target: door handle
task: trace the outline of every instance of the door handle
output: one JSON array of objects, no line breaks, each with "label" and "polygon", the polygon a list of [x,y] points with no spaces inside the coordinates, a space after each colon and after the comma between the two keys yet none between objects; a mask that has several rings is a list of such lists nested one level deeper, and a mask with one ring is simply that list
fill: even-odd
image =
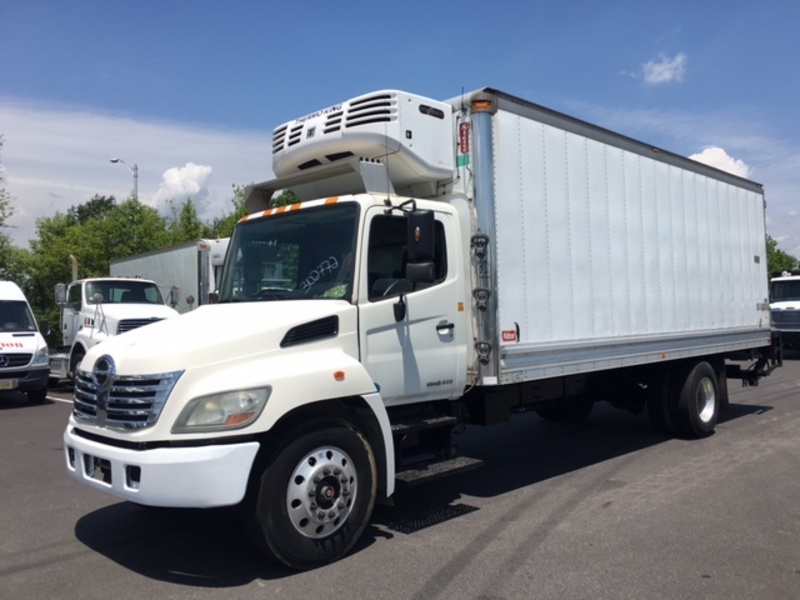
[{"label": "door handle", "polygon": [[453,323],[448,322],[445,322],[437,324],[436,329],[438,334],[443,335],[448,333],[452,333],[455,327]]}]

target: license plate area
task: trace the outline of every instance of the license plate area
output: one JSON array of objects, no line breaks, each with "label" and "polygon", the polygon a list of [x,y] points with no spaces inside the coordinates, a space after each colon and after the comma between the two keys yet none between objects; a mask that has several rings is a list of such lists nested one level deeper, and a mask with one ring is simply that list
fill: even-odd
[{"label": "license plate area", "polygon": [[19,384],[19,379],[0,379],[0,390],[13,390],[17,388]]},{"label": "license plate area", "polygon": [[109,460],[89,455],[84,454],[83,459],[84,465],[84,469],[86,476],[97,481],[101,482],[110,486],[112,482],[111,464]]}]

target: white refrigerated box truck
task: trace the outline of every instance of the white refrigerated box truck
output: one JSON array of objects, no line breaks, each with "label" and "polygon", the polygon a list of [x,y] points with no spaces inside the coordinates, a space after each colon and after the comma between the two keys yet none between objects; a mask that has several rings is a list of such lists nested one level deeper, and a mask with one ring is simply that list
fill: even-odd
[{"label": "white refrigerated box truck", "polygon": [[[367,526],[375,502],[390,497],[397,487],[480,466],[481,460],[455,455],[451,441],[455,427],[501,423],[516,413],[533,410],[546,419],[575,421],[585,418],[597,400],[648,415],[659,430],[686,437],[710,436],[727,405],[727,379],[753,384],[781,363],[780,348],[773,344],[768,297],[763,186],[489,88],[442,102],[394,90],[367,94],[275,128],[272,143],[274,180],[249,187],[247,203],[251,213],[237,224],[228,249],[218,303],[131,333],[88,352],[78,375],[73,413],[64,435],[67,470],[76,481],[135,503],[155,506],[208,507],[240,504],[249,521],[249,533],[270,556],[297,569],[311,568],[341,558]],[[289,188],[304,202],[272,208],[272,195]],[[127,401],[131,389],[139,390],[135,404]]]},{"label": "white refrigerated box truck", "polygon": [[195,308],[215,301],[229,238],[205,239],[188,242],[164,249],[156,250],[114,260],[110,264],[110,272],[111,276],[143,278],[155,281],[167,303],[180,313],[187,312]]}]

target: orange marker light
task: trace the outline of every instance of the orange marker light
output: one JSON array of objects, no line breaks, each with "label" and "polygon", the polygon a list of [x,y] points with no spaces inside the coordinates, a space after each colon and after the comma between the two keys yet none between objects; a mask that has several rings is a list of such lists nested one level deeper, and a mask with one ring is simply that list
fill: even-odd
[{"label": "orange marker light", "polygon": [[343,371],[335,371],[333,375],[335,380],[338,381],[344,381],[345,379],[345,372]]},{"label": "orange marker light", "polygon": [[224,425],[227,427],[231,427],[239,425],[247,422],[253,415],[253,413],[242,413],[228,416],[225,421]]}]

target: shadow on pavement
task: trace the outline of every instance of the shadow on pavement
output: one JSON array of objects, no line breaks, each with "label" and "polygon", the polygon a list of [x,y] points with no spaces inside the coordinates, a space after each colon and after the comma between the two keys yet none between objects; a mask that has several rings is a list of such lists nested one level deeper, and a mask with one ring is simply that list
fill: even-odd
[{"label": "shadow on pavement", "polygon": [[[489,428],[470,427],[457,441],[461,453],[484,460],[485,468],[425,484],[418,488],[397,491],[393,506],[377,506],[372,521],[354,552],[359,553],[380,538],[390,539],[397,534],[413,535],[417,531],[463,516],[480,509],[463,501],[465,495],[477,498],[493,497],[671,440],[653,432],[644,415],[633,416],[600,404],[585,423],[571,425],[545,422],[533,414],[520,415],[507,423]],[[75,537],[88,547],[126,568],[153,579],[185,585],[218,588],[241,586],[258,579],[272,580],[294,575],[294,571],[272,564],[256,550],[243,533],[238,509],[154,509],[123,502],[100,509],[81,518],[75,526]],[[731,404],[729,420],[763,412],[771,407]]]}]

